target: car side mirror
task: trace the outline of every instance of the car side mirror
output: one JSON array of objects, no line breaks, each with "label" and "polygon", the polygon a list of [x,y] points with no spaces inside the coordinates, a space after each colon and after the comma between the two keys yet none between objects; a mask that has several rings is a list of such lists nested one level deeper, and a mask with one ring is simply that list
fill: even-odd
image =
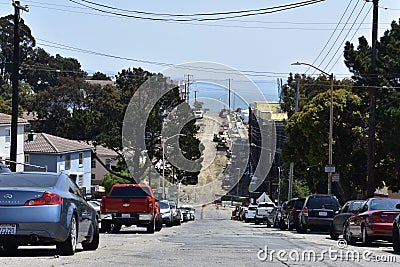
[{"label": "car side mirror", "polygon": [[396,205],[396,209],[400,209],[400,203],[399,203],[397,204]]},{"label": "car side mirror", "polygon": [[86,199],[87,194],[86,191],[86,187],[81,187],[80,190],[80,192],[84,199]]}]

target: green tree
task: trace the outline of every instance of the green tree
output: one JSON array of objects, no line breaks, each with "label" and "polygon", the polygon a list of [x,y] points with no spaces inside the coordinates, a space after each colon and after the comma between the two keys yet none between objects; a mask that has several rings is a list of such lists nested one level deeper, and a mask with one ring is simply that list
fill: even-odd
[{"label": "green tree", "polygon": [[95,72],[92,77],[93,80],[107,80],[111,81],[111,77],[110,77],[103,73],[99,72]]},{"label": "green tree", "polygon": [[[0,75],[4,75],[12,72],[12,65],[9,63],[13,62],[13,52],[14,21],[14,16],[11,14],[0,18]],[[23,64],[30,54],[33,48],[36,44],[34,37],[32,36],[30,28],[25,24],[23,19],[21,18],[19,22],[20,49],[20,58],[19,63]]]},{"label": "green tree", "polygon": [[[353,74],[353,78],[356,86],[355,90],[362,99],[364,112],[368,111],[370,86],[372,86],[376,92],[376,122],[375,149],[376,153],[375,158],[375,166],[376,172],[375,187],[382,186],[383,180],[391,189],[398,190],[400,187],[400,145],[396,141],[397,137],[400,132],[400,108],[398,100],[400,93],[400,44],[399,40],[400,32],[400,28],[399,23],[393,21],[391,25],[391,29],[387,30],[377,43],[377,51],[376,72],[372,71],[371,60],[372,48],[368,43],[366,38],[362,36],[358,40],[358,47],[349,42],[346,43],[344,53],[346,65]],[[365,123],[363,127],[367,128],[369,124]]]},{"label": "green tree", "polygon": [[[282,155],[285,162],[294,162],[297,173],[307,176],[307,181],[310,189],[315,192],[320,193],[326,192],[327,183],[327,179],[319,179],[320,174],[308,175],[306,173],[307,166],[314,165],[320,166],[321,170],[328,162],[328,137],[330,96],[329,92],[323,92],[315,96],[296,113],[291,116],[286,125],[288,140],[284,145]],[[361,100],[358,96],[347,90],[344,89],[334,90],[333,101],[333,108],[334,112],[333,121],[333,161],[336,165],[337,169],[341,176],[341,182],[344,188],[348,188],[345,193],[348,198],[352,193],[350,188],[354,188],[354,185],[360,185],[359,178],[365,171],[365,153],[363,146],[366,141],[364,129],[359,125],[363,125],[363,115],[360,110]],[[365,184],[360,184],[365,188]]]}]

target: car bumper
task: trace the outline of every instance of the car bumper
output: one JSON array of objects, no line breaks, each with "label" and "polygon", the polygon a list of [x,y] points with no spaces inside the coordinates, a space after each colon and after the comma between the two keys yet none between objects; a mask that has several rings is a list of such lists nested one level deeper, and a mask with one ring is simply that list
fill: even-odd
[{"label": "car bumper", "polygon": [[109,214],[102,214],[101,221],[111,221],[118,224],[125,225],[143,225],[151,223],[153,220],[153,215],[149,213],[133,213],[125,214],[125,215],[121,213],[111,213]]},{"label": "car bumper", "polygon": [[367,233],[371,236],[392,236],[393,223],[369,223],[367,227]]},{"label": "car bumper", "polygon": [[324,227],[330,227],[330,225],[333,220],[333,218],[327,218],[315,217],[311,217],[305,216],[303,221],[305,225],[309,226]]}]

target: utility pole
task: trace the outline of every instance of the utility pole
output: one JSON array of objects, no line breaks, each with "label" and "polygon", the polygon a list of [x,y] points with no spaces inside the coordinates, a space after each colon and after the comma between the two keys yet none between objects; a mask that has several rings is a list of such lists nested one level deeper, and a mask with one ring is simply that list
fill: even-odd
[{"label": "utility pole", "polygon": [[369,125],[368,148],[367,171],[367,197],[373,197],[375,190],[375,172],[374,168],[375,158],[375,151],[374,147],[375,141],[375,116],[376,94],[376,90],[375,86],[379,84],[377,83],[376,64],[377,52],[376,48],[378,27],[378,4],[379,0],[373,0],[373,16],[372,39],[372,50],[371,67],[372,77],[373,83],[369,90],[370,94],[369,119]]},{"label": "utility pole", "polygon": [[27,12],[29,11],[27,6],[24,7],[20,5],[20,1],[16,1],[11,4],[15,7],[14,20],[14,35],[13,46],[13,71],[11,76],[12,86],[12,107],[11,130],[11,136],[10,159],[10,165],[11,171],[16,172],[17,153],[18,119],[19,93],[19,57],[19,45],[20,41],[19,34],[19,29],[20,11],[21,9]]},{"label": "utility pole", "polygon": [[197,94],[198,90],[196,90],[194,91],[195,97],[195,101],[194,102],[196,106],[197,98]]},{"label": "utility pole", "polygon": [[[288,200],[292,198],[293,178],[294,166],[294,162],[290,162],[289,180],[288,189]],[[299,112],[298,111],[299,106],[300,88],[300,77],[299,80],[297,82],[296,94],[295,105],[295,113]]]},{"label": "utility pole", "polygon": [[229,77],[228,82],[228,110],[230,113],[231,107],[231,95],[230,91],[231,93],[230,83],[231,79]]},{"label": "utility pole", "polygon": [[185,85],[185,100],[189,103],[190,87],[190,77],[193,77],[193,75],[188,74],[183,76],[187,77],[187,83]]}]

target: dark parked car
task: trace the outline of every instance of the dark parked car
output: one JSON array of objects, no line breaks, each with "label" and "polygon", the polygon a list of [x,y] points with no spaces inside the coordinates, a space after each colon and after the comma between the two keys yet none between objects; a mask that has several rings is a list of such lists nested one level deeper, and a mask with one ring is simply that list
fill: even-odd
[{"label": "dark parked car", "polygon": [[299,212],[299,223],[296,229],[298,233],[306,233],[308,229],[321,231],[322,230],[327,230],[328,232],[331,222],[332,222],[336,212],[341,208],[339,202],[335,196],[331,195],[314,194],[307,197],[304,203],[303,209]]},{"label": "dark parked car", "polygon": [[341,209],[338,213],[334,218],[330,226],[330,237],[335,240],[343,233],[344,226],[348,218],[355,213],[356,213],[359,208],[364,202],[364,200],[350,200],[343,205]]},{"label": "dark parked car", "polygon": [[280,218],[279,226],[281,230],[289,229],[290,230],[297,229],[299,217],[298,216],[303,207],[305,200],[305,198],[293,198],[284,203],[282,207]]},{"label": "dark parked car", "polygon": [[82,243],[83,250],[97,250],[99,243],[99,229],[97,213],[86,201],[77,185],[64,173],[25,172],[20,173],[0,173],[0,244],[6,252],[14,253],[20,245],[56,245],[59,255],[74,255],[78,243]]},{"label": "dark parked car", "polygon": [[400,199],[380,198],[370,198],[364,202],[357,212],[348,219],[345,225],[343,233],[345,239],[348,243],[352,243],[361,238],[363,245],[369,245],[373,240],[380,239],[384,239],[390,241],[392,240],[393,226],[393,222],[398,214],[400,214],[400,210],[397,208],[400,203]]},{"label": "dark parked car", "polygon": [[[392,235],[393,248],[395,250],[393,251],[400,252],[400,233],[399,235],[400,229],[400,213],[399,216],[398,214],[393,222]],[[395,208],[400,209],[400,204],[397,204]]]}]

